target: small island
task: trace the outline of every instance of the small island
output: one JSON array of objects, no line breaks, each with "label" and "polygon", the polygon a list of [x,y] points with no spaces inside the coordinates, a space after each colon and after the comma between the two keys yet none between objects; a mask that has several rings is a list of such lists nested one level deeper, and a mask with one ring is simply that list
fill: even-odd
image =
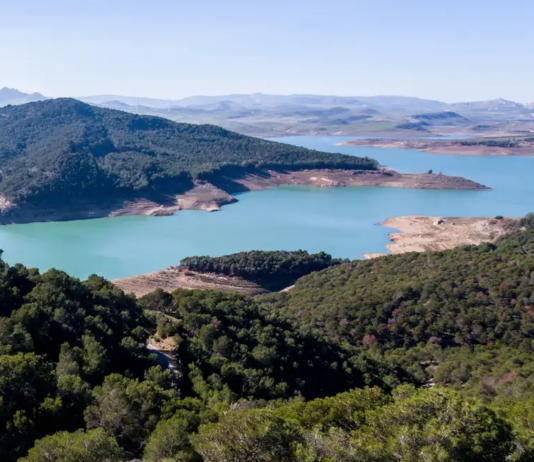
[{"label": "small island", "polygon": [[414,149],[432,154],[446,154],[476,156],[534,156],[534,136],[529,137],[506,137],[486,138],[464,139],[442,139],[438,140],[420,139],[410,139],[378,138],[356,140],[340,143],[337,145],[356,146],[363,146],[402,149]]}]

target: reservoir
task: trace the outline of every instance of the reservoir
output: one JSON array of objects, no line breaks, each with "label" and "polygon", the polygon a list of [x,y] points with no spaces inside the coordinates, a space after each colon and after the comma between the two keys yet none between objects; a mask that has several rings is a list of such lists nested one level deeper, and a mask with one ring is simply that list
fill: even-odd
[{"label": "reservoir", "polygon": [[493,191],[448,191],[369,187],[333,188],[317,188],[302,186],[281,187],[237,195],[239,202],[223,207],[221,212],[181,211],[170,217],[131,216],[64,222],[40,223],[0,226],[0,248],[4,250],[3,259],[11,264],[19,262],[42,271],[55,267],[81,279],[95,273],[111,279],[149,272],[175,265],[185,256],[202,255],[221,255],[248,250],[289,250],[302,249],[314,252],[323,250],[335,256],[357,259],[364,253],[384,252],[390,230],[377,225],[380,221],[399,215],[486,216],[502,215],[519,217],[534,209],[534,157],[462,156],[428,154],[412,150],[341,146],[335,144],[357,137],[310,137],[283,138],[276,140],[319,150],[371,157],[399,172],[418,173],[432,169],[434,173],[463,176],[491,187]]}]

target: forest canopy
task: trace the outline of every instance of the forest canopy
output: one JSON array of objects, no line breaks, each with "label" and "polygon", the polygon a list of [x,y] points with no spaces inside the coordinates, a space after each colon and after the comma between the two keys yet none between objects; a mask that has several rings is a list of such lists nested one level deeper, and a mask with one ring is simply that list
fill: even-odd
[{"label": "forest canopy", "polygon": [[394,255],[370,261],[336,262],[324,253],[310,255],[303,252],[250,252],[213,259],[195,257],[188,263],[200,262],[211,270],[276,276],[277,272],[318,263],[326,268],[301,277],[290,291],[254,297],[213,291],[177,290],[171,294],[158,290],[137,300],[95,274],[83,282],[55,269],[45,272],[0,262],[0,453],[6,462],[124,462],[139,458],[146,462],[258,462],[460,461],[534,461],[534,333],[533,320],[534,216],[529,215],[518,224],[524,229],[506,235],[494,243],[423,254]]},{"label": "forest canopy", "polygon": [[199,256],[188,257],[181,260],[180,267],[197,272],[223,274],[229,276],[236,276],[256,283],[270,290],[280,290],[291,285],[302,276],[342,263],[344,260],[331,258],[332,256],[324,252],[310,255],[307,251],[300,250],[296,251],[255,251],[243,252],[219,257]]},{"label": "forest canopy", "polygon": [[379,164],[373,159],[317,151],[241,135],[215,126],[176,123],[162,118],[138,115],[89,105],[73,99],[56,99],[0,108],[0,194],[12,201],[33,201],[62,200],[97,194],[138,191],[158,187],[171,187],[176,191],[189,184],[192,179],[213,176],[223,171],[236,173],[260,168],[298,170],[309,168],[334,168],[376,170]]}]

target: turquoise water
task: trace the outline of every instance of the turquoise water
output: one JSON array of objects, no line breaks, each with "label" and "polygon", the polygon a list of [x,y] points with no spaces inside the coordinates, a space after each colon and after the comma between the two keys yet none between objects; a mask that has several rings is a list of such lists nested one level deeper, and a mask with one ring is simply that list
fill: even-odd
[{"label": "turquoise water", "polygon": [[391,216],[413,214],[460,216],[521,216],[534,209],[534,181],[534,157],[475,157],[431,155],[416,151],[361,147],[341,147],[334,144],[355,137],[293,137],[279,140],[316,149],[373,157],[389,167],[402,172],[442,171],[446,174],[464,176],[492,187],[494,191],[441,191],[367,187],[339,188],[283,187],[240,194],[238,203],[224,207],[221,212],[181,211],[170,217],[121,217],[65,222],[0,226],[0,246],[4,251],[4,259],[10,263],[20,262],[44,271],[54,266],[82,279],[94,272],[111,279],[153,271],[177,264],[182,257],[200,254],[221,255],[246,250],[306,249],[313,252],[324,250],[337,257],[360,258],[363,253],[383,252],[390,230],[376,224]]}]

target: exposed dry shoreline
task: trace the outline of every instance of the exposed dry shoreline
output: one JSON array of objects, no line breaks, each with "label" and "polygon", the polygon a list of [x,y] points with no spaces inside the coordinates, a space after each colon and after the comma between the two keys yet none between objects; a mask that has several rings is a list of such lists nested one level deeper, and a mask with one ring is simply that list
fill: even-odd
[{"label": "exposed dry shoreline", "polygon": [[127,293],[133,293],[138,297],[144,296],[158,288],[168,292],[171,292],[177,289],[202,290],[214,290],[238,293],[252,295],[256,295],[269,292],[258,285],[240,278],[208,273],[199,273],[174,267],[167,268],[167,269],[120,279],[110,281]]},{"label": "exposed dry shoreline", "polygon": [[[474,245],[483,242],[492,242],[513,229],[513,225],[519,220],[511,218],[500,219],[492,218],[459,218],[428,216],[402,216],[391,218],[380,224],[387,227],[396,229],[401,232],[388,234],[392,243],[385,247],[393,254],[412,252],[441,251],[464,245]],[[373,254],[364,254],[365,258],[369,259],[389,255],[385,253],[377,253]]]},{"label": "exposed dry shoreline", "polygon": [[414,139],[409,140],[405,139],[364,139],[362,140],[356,140],[340,143],[337,145],[380,147],[385,148],[408,149],[414,149],[426,152],[432,154],[445,154],[475,156],[534,156],[534,143],[530,142],[519,142],[517,146],[511,147],[472,145],[462,145],[456,140],[436,140]]},{"label": "exposed dry shoreline", "polygon": [[403,174],[384,169],[375,171],[357,170],[306,170],[291,172],[282,172],[266,170],[236,178],[224,177],[217,178],[216,183],[225,186],[218,187],[206,181],[196,180],[189,190],[176,194],[167,194],[164,201],[142,197],[101,200],[97,202],[76,203],[71,206],[58,208],[50,207],[14,207],[0,215],[0,224],[6,224],[70,220],[105,217],[135,215],[161,216],[170,215],[180,210],[191,210],[218,211],[222,205],[237,202],[236,198],[221,188],[233,191],[245,191],[260,190],[283,185],[306,185],[320,187],[375,186],[421,189],[486,190],[491,188],[461,177],[454,177],[438,174]]},{"label": "exposed dry shoreline", "polygon": [[[429,216],[399,216],[387,220],[380,225],[401,231],[389,234],[392,243],[386,246],[392,254],[382,253],[364,254],[365,259],[370,259],[395,254],[410,252],[422,252],[447,250],[458,246],[479,244],[483,242],[492,242],[513,229],[519,219],[507,218],[502,219],[490,218],[460,218]],[[138,297],[148,294],[158,288],[170,292],[180,288],[192,290],[215,290],[239,293],[251,295],[256,295],[269,292],[258,285],[240,278],[214,274],[199,273],[175,267],[171,267],[166,269],[145,274],[114,280],[112,282],[127,293],[133,293]],[[292,289],[288,287],[282,291]]]}]

